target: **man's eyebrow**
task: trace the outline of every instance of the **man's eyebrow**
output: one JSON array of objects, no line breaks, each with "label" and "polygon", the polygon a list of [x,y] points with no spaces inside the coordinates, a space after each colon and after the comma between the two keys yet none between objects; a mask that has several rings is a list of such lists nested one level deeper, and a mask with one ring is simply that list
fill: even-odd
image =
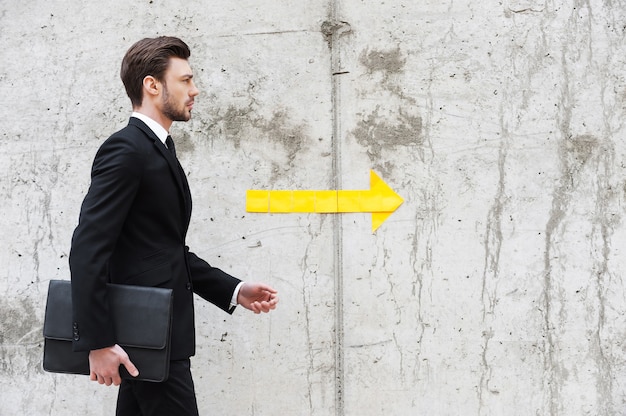
[{"label": "man's eyebrow", "polygon": [[181,79],[189,79],[193,78],[193,74],[185,74],[181,76]]}]

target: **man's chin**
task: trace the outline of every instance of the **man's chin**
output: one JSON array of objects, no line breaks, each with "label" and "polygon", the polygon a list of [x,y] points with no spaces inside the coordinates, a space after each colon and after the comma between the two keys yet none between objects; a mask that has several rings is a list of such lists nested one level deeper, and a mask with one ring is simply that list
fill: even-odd
[{"label": "man's chin", "polygon": [[187,114],[178,116],[172,121],[185,122],[189,121],[192,117],[191,118],[191,113],[189,113]]}]

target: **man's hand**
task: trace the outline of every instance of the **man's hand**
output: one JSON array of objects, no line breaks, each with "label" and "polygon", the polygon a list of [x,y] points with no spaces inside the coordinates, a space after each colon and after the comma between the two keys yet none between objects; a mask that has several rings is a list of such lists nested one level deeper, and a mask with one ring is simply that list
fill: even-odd
[{"label": "man's hand", "polygon": [[275,309],[278,302],[277,291],[268,285],[257,283],[244,283],[237,296],[237,303],[257,314],[263,312],[267,313],[271,310]]},{"label": "man's hand", "polygon": [[90,351],[89,355],[90,377],[90,381],[98,381],[99,384],[104,384],[108,386],[112,384],[116,386],[120,385],[121,379],[119,372],[119,366],[124,365],[129,373],[134,377],[140,373],[130,360],[126,352],[117,344],[110,347]]}]

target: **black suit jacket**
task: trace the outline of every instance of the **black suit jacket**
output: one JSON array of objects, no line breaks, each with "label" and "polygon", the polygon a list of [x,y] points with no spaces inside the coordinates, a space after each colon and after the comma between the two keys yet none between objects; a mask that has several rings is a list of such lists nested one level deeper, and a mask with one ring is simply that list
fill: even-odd
[{"label": "black suit jacket", "polygon": [[185,240],[192,210],[191,197],[185,174],[174,156],[148,127],[139,119],[131,118],[128,125],[108,138],[98,150],[93,163],[90,186],[81,208],[79,223],[73,234],[70,261],[75,338],[73,344],[75,351],[95,350],[116,344],[108,309],[105,287],[107,282],[136,285],[172,288],[174,293],[174,308],[171,356],[173,360],[187,358],[195,353],[193,292],[232,314],[230,302],[234,290],[240,280],[212,266],[188,250]]}]

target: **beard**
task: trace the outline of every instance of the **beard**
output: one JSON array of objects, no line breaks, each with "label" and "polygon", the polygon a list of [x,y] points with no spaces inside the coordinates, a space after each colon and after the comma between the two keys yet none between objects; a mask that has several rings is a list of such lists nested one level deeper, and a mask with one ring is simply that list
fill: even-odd
[{"label": "beard", "polygon": [[168,118],[173,121],[189,121],[191,117],[191,112],[187,110],[186,104],[183,104],[182,108],[177,108],[176,104],[169,94],[166,86],[164,84],[163,97],[163,108],[162,113]]}]

